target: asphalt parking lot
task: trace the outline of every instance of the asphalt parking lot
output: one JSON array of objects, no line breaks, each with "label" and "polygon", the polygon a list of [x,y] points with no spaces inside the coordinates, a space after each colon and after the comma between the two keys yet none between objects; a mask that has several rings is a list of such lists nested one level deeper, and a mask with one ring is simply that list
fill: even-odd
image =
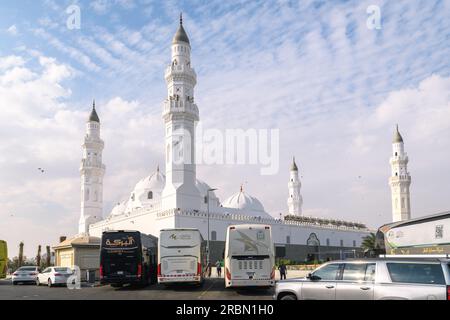
[{"label": "asphalt parking lot", "polygon": [[77,290],[70,290],[65,287],[54,287],[50,288],[45,286],[38,287],[31,284],[13,286],[9,280],[0,280],[0,300],[202,300],[272,300],[273,289],[244,289],[240,290],[232,289],[225,289],[223,279],[215,278],[211,279],[207,279],[202,287],[179,286],[175,287],[167,287],[160,285],[153,285],[143,288],[134,288],[126,286],[121,288],[113,288],[109,286],[99,286],[93,287],[83,284],[81,289]]}]

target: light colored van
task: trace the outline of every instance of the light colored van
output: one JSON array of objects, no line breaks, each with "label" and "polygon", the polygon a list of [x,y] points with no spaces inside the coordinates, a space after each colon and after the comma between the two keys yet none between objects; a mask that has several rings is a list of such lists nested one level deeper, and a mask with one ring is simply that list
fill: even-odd
[{"label": "light colored van", "polygon": [[284,280],[277,283],[274,298],[278,300],[446,300],[450,299],[450,260],[445,258],[439,259],[422,258],[418,259],[407,258],[380,258],[374,259],[335,261],[324,264],[304,278]]}]

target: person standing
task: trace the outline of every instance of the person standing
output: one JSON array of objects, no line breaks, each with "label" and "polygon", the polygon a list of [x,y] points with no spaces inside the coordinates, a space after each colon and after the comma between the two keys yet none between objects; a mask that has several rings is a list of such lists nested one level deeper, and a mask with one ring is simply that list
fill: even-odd
[{"label": "person standing", "polygon": [[278,268],[280,273],[280,280],[286,279],[287,272],[287,268],[285,264],[283,263],[281,263]]},{"label": "person standing", "polygon": [[221,277],[221,270],[222,272],[221,262],[219,260],[216,262],[217,274],[220,279]]}]

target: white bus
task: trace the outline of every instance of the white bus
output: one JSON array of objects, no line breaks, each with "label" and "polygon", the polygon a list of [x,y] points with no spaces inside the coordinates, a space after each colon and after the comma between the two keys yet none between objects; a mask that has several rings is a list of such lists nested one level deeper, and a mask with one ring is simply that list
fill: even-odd
[{"label": "white bus", "polygon": [[395,255],[446,255],[450,254],[450,212],[444,212],[436,214],[392,223],[381,226],[377,232],[376,245],[378,254]]},{"label": "white bus", "polygon": [[237,225],[229,226],[227,230],[225,249],[225,287],[267,287],[274,286],[275,282],[275,261],[274,246],[272,238],[271,227],[267,225],[254,225],[247,224],[243,225]]},{"label": "white bus", "polygon": [[160,231],[159,244],[158,270],[158,283],[163,284],[187,283],[196,284],[202,284],[204,280],[204,276],[206,271],[206,246],[200,231],[196,229],[163,229]]}]

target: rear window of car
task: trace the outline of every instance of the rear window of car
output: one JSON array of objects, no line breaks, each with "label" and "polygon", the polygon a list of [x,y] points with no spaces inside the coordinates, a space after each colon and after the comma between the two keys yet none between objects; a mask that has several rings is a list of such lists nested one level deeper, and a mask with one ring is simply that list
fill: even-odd
[{"label": "rear window of car", "polygon": [[71,271],[70,269],[66,268],[55,268],[56,273],[57,272],[61,272],[70,273]]},{"label": "rear window of car", "polygon": [[19,271],[36,271],[36,267],[22,267],[17,270]]},{"label": "rear window of car", "polygon": [[445,284],[445,280],[442,268],[440,264],[409,263],[387,263],[387,266],[392,282],[405,283],[433,284]]}]

